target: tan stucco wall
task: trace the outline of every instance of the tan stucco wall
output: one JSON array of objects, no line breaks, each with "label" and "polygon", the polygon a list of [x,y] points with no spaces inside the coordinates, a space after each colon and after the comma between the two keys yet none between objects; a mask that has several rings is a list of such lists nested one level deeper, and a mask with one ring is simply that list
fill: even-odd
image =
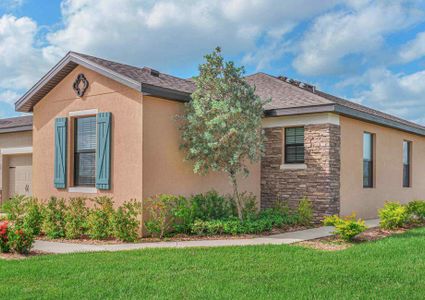
[{"label": "tan stucco wall", "polygon": [[[33,195],[44,199],[51,196],[66,197],[74,197],[82,195],[92,197],[101,194],[111,195],[117,203],[134,198],[141,200],[142,192],[142,94],[121,84],[82,67],[78,66],[38,103],[34,106],[33,153]],[[112,148],[111,179],[112,187],[110,191],[104,191],[97,194],[87,194],[71,193],[65,190],[57,189],[53,186],[54,170],[54,123],[56,117],[68,117],[69,112],[85,110],[98,109],[98,112],[112,112]],[[84,73],[89,82],[89,86],[83,98],[78,98],[72,88],[72,84],[79,73]],[[70,169],[71,155],[68,150],[68,183],[72,182]],[[72,126],[68,126],[68,135]]]},{"label": "tan stucco wall", "polygon": [[[347,215],[353,212],[364,218],[372,218],[377,216],[377,208],[381,208],[386,200],[396,200],[404,203],[416,199],[425,199],[425,138],[397,130],[368,123],[345,117],[340,117],[341,131],[341,215]],[[363,135],[365,131],[375,133],[375,188],[363,188],[363,162]],[[403,140],[412,141],[412,186],[408,188],[402,188],[402,146]]]},{"label": "tan stucco wall", "polygon": [[[32,145],[32,131],[25,131],[23,132],[18,132],[4,133],[0,134],[0,149],[10,148],[31,147]],[[2,197],[4,201],[8,196],[8,189],[9,181],[8,183],[9,171],[9,159],[15,155],[0,155],[0,189],[2,192]]]},{"label": "tan stucco wall", "polygon": [[[180,102],[172,101],[145,96],[144,101],[143,132],[143,193],[144,197],[148,197],[160,193],[180,194],[185,196],[214,189],[221,193],[231,193],[231,186],[226,176],[220,173],[216,173],[204,176],[194,174],[192,170],[192,164],[188,162],[184,162],[184,153],[179,149],[180,139],[180,134],[177,124],[175,120],[175,116],[183,112],[184,105]],[[259,201],[260,193],[260,163],[250,166],[250,175],[246,178],[241,179],[240,184],[240,190],[254,193]]]}]

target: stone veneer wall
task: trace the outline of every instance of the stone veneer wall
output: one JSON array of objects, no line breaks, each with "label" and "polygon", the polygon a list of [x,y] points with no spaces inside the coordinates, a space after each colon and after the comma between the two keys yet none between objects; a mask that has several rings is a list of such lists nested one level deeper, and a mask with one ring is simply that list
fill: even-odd
[{"label": "stone veneer wall", "polygon": [[312,201],[314,209],[314,216],[316,221],[320,220],[323,215],[339,214],[340,208],[340,126],[332,124],[320,124],[318,125],[308,125],[304,126],[305,163],[307,167],[306,169],[290,170],[282,170],[280,167],[283,162],[283,144],[284,128],[279,127],[273,128],[266,128],[265,132],[267,139],[265,146],[265,155],[261,162],[261,209],[273,207],[276,200],[287,202],[290,208],[296,208],[300,199],[306,195]]}]

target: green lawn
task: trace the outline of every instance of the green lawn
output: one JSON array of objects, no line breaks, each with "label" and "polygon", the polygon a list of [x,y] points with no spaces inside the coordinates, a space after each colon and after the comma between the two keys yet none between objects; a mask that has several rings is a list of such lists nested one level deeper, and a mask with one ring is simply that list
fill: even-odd
[{"label": "green lawn", "polygon": [[373,243],[358,245],[347,250],[336,252],[325,252],[293,246],[261,246],[197,249],[155,249],[124,252],[42,256],[20,261],[0,261],[0,299],[35,298],[115,299],[188,298],[229,299],[233,298],[244,299],[285,298],[358,299],[370,298],[377,299],[423,299],[425,294],[425,227]]}]

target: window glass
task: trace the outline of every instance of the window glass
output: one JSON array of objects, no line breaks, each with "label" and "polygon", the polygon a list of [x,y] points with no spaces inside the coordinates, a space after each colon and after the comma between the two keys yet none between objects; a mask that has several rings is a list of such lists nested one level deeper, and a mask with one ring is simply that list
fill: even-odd
[{"label": "window glass", "polygon": [[364,133],[363,138],[363,186],[366,187],[373,187],[373,138],[373,134],[369,133]]},{"label": "window glass", "polygon": [[96,117],[92,117],[87,117],[75,119],[74,128],[75,133],[74,162],[74,180],[76,186],[95,186],[95,164],[96,142]]},{"label": "window glass", "polygon": [[294,127],[292,128],[285,128],[285,163],[304,163],[304,127]]},{"label": "window glass", "polygon": [[410,187],[410,177],[411,151],[411,142],[407,141],[403,141],[403,187]]}]

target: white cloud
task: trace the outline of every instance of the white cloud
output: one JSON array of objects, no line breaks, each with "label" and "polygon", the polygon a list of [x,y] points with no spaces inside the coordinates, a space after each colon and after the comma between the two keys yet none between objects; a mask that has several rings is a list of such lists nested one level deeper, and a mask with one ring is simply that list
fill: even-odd
[{"label": "white cloud", "polygon": [[0,92],[0,102],[6,103],[12,105],[17,101],[20,95],[16,92],[11,90],[6,90],[2,92]]},{"label": "white cloud", "polygon": [[400,57],[403,62],[409,62],[425,56],[425,32],[420,32],[422,33],[418,33],[415,39],[410,41],[405,45],[402,48],[399,53]]},{"label": "white cloud", "polygon": [[355,58],[354,65],[367,61],[366,53],[371,59],[375,55],[380,55],[384,44],[386,35],[399,31],[419,21],[422,13],[417,10],[415,6],[394,2],[376,2],[366,6],[364,1],[351,1],[354,9],[350,11],[345,10],[325,14],[318,17],[314,22],[310,30],[305,33],[302,39],[293,65],[298,72],[307,75],[321,75],[342,73],[350,70],[350,56]]},{"label": "white cloud", "polygon": [[34,37],[37,32],[37,24],[31,19],[26,17],[18,18],[11,15],[3,15],[0,19],[0,88],[7,89],[14,89],[27,88],[32,85],[37,78],[46,70],[47,63],[40,50],[34,47]]},{"label": "white cloud", "polygon": [[425,94],[425,70],[409,74],[396,74],[384,68],[370,69],[366,74],[357,80],[356,85],[361,86],[367,84],[368,88],[358,93],[358,101],[366,105],[380,109],[389,113],[421,123],[425,123],[424,110],[425,112],[425,99],[423,95]]},{"label": "white cloud", "polygon": [[[85,52],[138,65],[147,64],[165,70],[177,67],[193,67],[202,59],[202,55],[219,45],[229,55],[237,55],[243,52],[250,52],[253,57],[260,55],[255,53],[257,46],[257,39],[262,36],[268,36],[273,32],[285,30],[299,21],[324,11],[336,3],[336,0],[318,1],[245,0],[193,1],[162,1],[149,2],[137,0],[108,0],[100,1],[78,0],[67,0],[61,5],[64,24],[63,29],[51,33],[47,38],[50,44],[44,53],[59,52],[63,54],[70,50]],[[269,45],[275,44],[274,39]]]},{"label": "white cloud", "polygon": [[22,6],[24,4],[24,0],[1,0],[0,3],[0,8],[3,8],[8,10],[12,10]]}]

